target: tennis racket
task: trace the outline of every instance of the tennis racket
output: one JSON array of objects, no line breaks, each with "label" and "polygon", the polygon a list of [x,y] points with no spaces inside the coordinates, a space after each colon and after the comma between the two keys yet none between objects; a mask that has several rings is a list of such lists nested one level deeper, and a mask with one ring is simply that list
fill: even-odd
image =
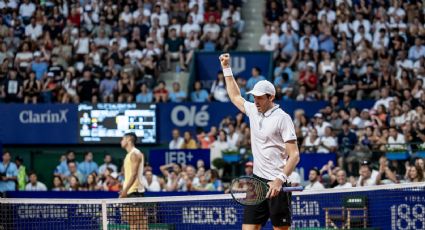
[{"label": "tennis racket", "polygon": [[[262,202],[267,199],[266,195],[267,195],[269,188],[268,184],[256,178],[248,176],[243,176],[233,180],[230,188],[230,192],[233,199],[240,204],[245,205],[256,205]],[[282,187],[281,192],[303,191],[303,186],[298,186],[296,187]]]}]

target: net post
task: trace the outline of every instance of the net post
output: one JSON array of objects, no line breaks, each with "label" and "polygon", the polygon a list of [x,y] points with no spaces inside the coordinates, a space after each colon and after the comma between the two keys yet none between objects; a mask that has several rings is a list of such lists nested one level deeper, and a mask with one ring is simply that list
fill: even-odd
[{"label": "net post", "polygon": [[102,228],[103,230],[107,230],[108,226],[107,213],[107,207],[106,200],[102,200],[101,206],[102,214]]}]

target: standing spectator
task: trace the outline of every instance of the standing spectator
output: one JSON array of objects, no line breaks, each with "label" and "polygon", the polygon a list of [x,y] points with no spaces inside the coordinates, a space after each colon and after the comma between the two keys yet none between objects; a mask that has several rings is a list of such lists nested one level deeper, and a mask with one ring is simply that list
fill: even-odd
[{"label": "standing spectator", "polygon": [[181,89],[180,84],[179,82],[174,82],[173,85],[173,91],[169,93],[170,102],[174,102],[177,103],[185,101],[187,96],[185,92]]},{"label": "standing spectator", "polygon": [[82,175],[84,179],[82,180],[80,180],[80,182],[85,183],[87,176],[93,173],[98,173],[98,165],[97,163],[93,161],[93,153],[89,151],[84,154],[84,161],[79,163],[78,166],[78,171],[81,172]]},{"label": "standing spectator", "polygon": [[113,172],[117,172],[117,167],[113,162],[113,160],[111,154],[105,154],[104,157],[104,164],[102,164],[99,168],[99,175],[103,175],[104,174],[106,169],[108,168],[112,169]]},{"label": "standing spectator", "polygon": [[100,81],[100,86],[99,91],[101,99],[102,97],[102,102],[107,103],[113,103],[114,101],[114,94],[117,89],[117,81],[113,78],[112,73],[112,72],[108,70],[106,71],[105,72],[105,78]]},{"label": "standing spectator", "polygon": [[6,151],[4,151],[2,157],[2,163],[0,163],[0,193],[8,191],[15,191],[16,189],[16,182],[18,174],[18,170],[15,163],[11,162],[11,156],[10,152]]},{"label": "standing spectator", "polygon": [[169,144],[169,149],[180,149],[182,147],[184,140],[185,139],[181,137],[180,134],[179,130],[176,128],[172,130],[172,139]]},{"label": "standing spectator", "polygon": [[25,191],[47,191],[47,188],[45,184],[41,182],[38,181],[38,178],[36,173],[35,172],[31,172],[29,175],[29,182],[25,187]]},{"label": "standing spectator", "polygon": [[209,101],[209,96],[208,92],[204,89],[203,90],[201,81],[197,80],[196,82],[195,80],[193,92],[191,92],[191,100],[192,102],[196,102],[203,103]]},{"label": "standing spectator", "polygon": [[305,186],[305,190],[315,190],[324,189],[324,187],[322,183],[320,181],[320,173],[318,169],[316,168],[314,168],[310,170],[309,175],[309,184]]},{"label": "standing spectator", "polygon": [[18,169],[17,181],[18,185],[18,190],[24,190],[25,188],[26,182],[27,184],[27,179],[26,168],[23,164],[23,159],[19,156],[18,156],[15,158],[15,162]]}]

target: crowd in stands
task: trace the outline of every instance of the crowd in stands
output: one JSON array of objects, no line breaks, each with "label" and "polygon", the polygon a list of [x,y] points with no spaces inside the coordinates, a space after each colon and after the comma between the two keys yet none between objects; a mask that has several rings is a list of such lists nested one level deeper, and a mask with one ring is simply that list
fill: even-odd
[{"label": "crowd in stands", "polygon": [[[177,95],[164,89],[164,82],[158,81],[159,72],[171,70],[171,61],[179,62],[175,71],[187,71],[195,51],[232,50],[236,48],[243,29],[243,21],[240,14],[242,1],[236,0],[205,1],[201,0],[179,1],[162,0],[112,1],[74,1],[52,0],[41,1],[17,0],[0,1],[0,92],[0,100],[7,102],[39,103],[120,102],[155,102],[189,100],[186,95]],[[176,86],[172,88],[178,90]]]}]

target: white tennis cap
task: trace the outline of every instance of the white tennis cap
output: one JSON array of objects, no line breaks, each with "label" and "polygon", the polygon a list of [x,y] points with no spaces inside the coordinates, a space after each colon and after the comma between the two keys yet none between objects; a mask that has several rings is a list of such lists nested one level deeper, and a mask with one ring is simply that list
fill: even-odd
[{"label": "white tennis cap", "polygon": [[267,94],[275,96],[276,93],[274,85],[270,82],[266,80],[262,80],[258,82],[257,82],[251,91],[247,92],[248,94],[252,94],[255,96],[262,96]]}]

